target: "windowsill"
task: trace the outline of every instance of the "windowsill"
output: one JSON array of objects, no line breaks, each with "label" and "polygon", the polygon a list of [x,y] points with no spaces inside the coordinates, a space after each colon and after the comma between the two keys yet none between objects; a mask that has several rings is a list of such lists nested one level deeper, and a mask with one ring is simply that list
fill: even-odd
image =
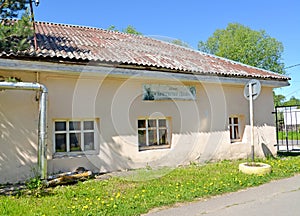
[{"label": "windowsill", "polygon": [[92,150],[94,151],[77,152],[56,152],[53,154],[53,158],[74,158],[85,157],[87,155],[96,155],[96,150]]},{"label": "windowsill", "polygon": [[240,140],[232,141],[231,139],[231,143],[232,145],[235,144],[245,144],[247,143],[243,142]]},{"label": "windowsill", "polygon": [[153,145],[151,146],[143,146],[139,147],[139,151],[154,150],[169,149],[170,149],[171,146],[169,145]]}]

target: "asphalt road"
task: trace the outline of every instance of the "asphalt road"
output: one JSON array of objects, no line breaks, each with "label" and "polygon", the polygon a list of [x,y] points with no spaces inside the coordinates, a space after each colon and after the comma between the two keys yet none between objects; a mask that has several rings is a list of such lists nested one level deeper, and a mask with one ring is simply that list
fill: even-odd
[{"label": "asphalt road", "polygon": [[161,210],[155,210],[145,215],[149,216],[201,216],[251,216],[261,216],[259,215],[268,216],[270,215],[275,216],[296,216],[300,215],[300,175],[286,179],[275,181],[253,188],[251,188],[237,192],[215,197],[210,199],[191,203],[172,208]]}]

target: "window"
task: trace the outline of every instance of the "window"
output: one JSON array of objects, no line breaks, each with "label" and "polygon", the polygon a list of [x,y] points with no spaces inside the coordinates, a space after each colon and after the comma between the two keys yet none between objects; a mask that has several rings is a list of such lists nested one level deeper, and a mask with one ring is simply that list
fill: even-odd
[{"label": "window", "polygon": [[241,116],[230,116],[229,119],[229,126],[230,136],[231,142],[236,142],[241,141],[242,137],[242,133],[243,133],[241,125],[243,124],[243,117]]},{"label": "window", "polygon": [[145,118],[147,119],[139,119],[138,122],[138,135],[139,151],[143,150],[159,148],[163,148],[170,147],[170,136],[169,123],[168,119],[164,118],[153,118],[149,119]]},{"label": "window", "polygon": [[54,140],[55,152],[83,152],[95,150],[96,130],[95,120],[55,120],[54,125]]}]

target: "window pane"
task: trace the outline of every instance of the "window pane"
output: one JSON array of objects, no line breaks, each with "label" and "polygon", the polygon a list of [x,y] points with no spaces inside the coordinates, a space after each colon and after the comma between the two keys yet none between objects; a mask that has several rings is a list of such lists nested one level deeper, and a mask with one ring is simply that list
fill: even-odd
[{"label": "window pane", "polygon": [[159,119],[159,127],[166,127],[166,120],[164,119]]},{"label": "window pane", "polygon": [[69,130],[80,130],[81,126],[80,128],[80,121],[70,121],[69,124]]},{"label": "window pane", "polygon": [[147,145],[146,142],[146,131],[144,130],[139,130],[138,133],[138,140],[139,146],[146,146]]},{"label": "window pane", "polygon": [[155,149],[156,147],[160,148],[159,145],[169,145],[170,143],[170,132],[167,127],[168,125],[167,119],[161,119],[158,118],[154,119],[138,120],[138,127],[139,125],[138,132],[138,139],[140,150]]},{"label": "window pane", "polygon": [[152,120],[148,120],[148,127],[156,127],[156,119],[150,119]]},{"label": "window pane", "polygon": [[55,137],[55,151],[58,152],[65,152],[67,151],[66,146],[66,134],[56,134]]},{"label": "window pane", "polygon": [[229,120],[229,124],[232,124],[232,118],[230,116]]},{"label": "window pane", "polygon": [[234,126],[234,139],[239,139],[240,137],[239,138],[239,133],[238,126]]},{"label": "window pane", "polygon": [[234,119],[234,124],[238,124],[238,118],[236,116]]},{"label": "window pane", "polygon": [[159,144],[164,145],[164,144],[168,144],[167,141],[167,130],[165,129],[160,129],[159,132]]},{"label": "window pane", "polygon": [[150,130],[148,131],[149,141],[149,145],[157,145],[158,144],[157,141],[156,130]]},{"label": "window pane", "polygon": [[94,133],[92,132],[87,132],[89,133],[84,133],[84,148],[85,152],[87,150],[94,150]]},{"label": "window pane", "polygon": [[232,126],[230,126],[230,139],[234,139],[232,131]]},{"label": "window pane", "polygon": [[81,151],[81,146],[80,133],[71,133],[70,136],[70,151]]},{"label": "window pane", "polygon": [[55,131],[66,131],[66,122],[55,122]]},{"label": "window pane", "polygon": [[84,130],[94,130],[94,122],[92,121],[84,121]]},{"label": "window pane", "polygon": [[146,128],[146,120],[138,120],[138,128]]}]

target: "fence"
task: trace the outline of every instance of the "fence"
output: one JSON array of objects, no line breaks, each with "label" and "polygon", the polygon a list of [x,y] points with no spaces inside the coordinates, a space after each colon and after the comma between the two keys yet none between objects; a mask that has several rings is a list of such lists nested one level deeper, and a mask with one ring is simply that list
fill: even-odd
[{"label": "fence", "polygon": [[277,150],[280,151],[300,151],[300,108],[299,110],[300,105],[298,106],[279,106],[275,107],[276,130],[277,142]]}]

